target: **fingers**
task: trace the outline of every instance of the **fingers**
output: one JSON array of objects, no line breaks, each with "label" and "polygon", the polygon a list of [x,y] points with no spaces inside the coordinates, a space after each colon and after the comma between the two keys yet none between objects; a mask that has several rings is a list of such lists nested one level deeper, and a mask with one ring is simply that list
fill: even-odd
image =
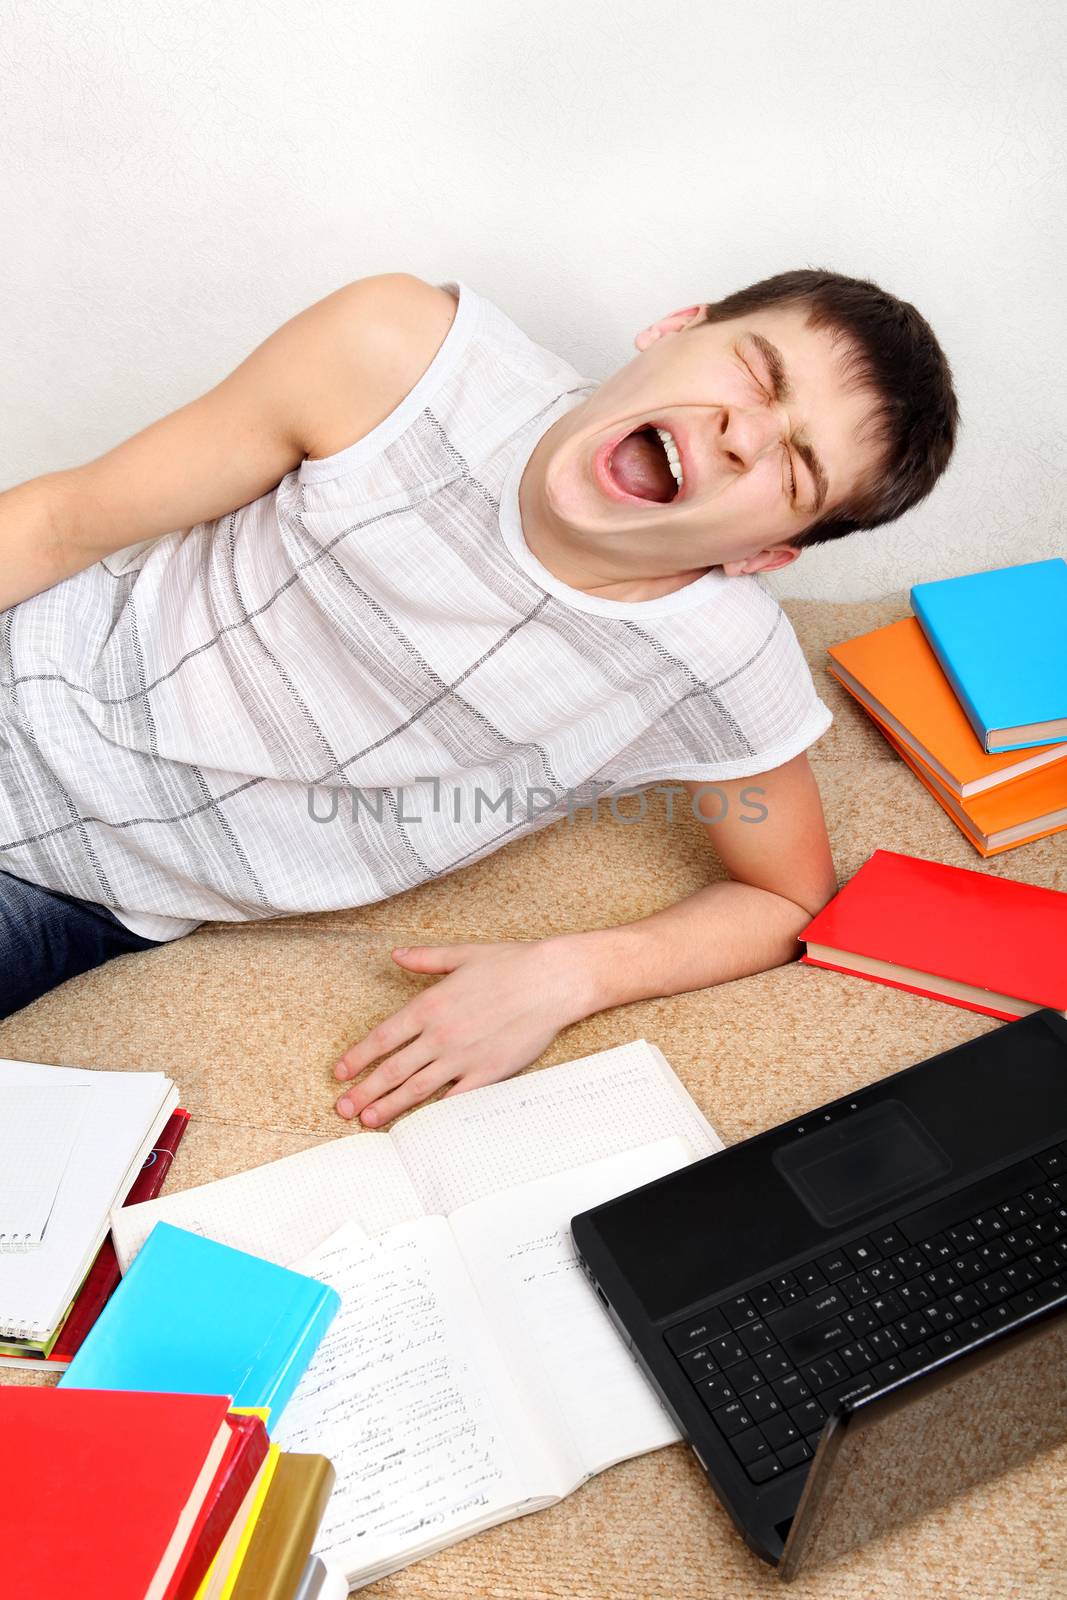
[{"label": "fingers", "polygon": [[421,973],[443,973],[452,971],[460,962],[465,951],[465,946],[419,946],[415,947],[396,947],[391,952],[393,959],[404,968],[412,968]]},{"label": "fingers", "polygon": [[378,1127],[429,1098],[452,1076],[454,1070],[438,1061],[434,1061],[412,1075],[397,1089],[377,1100],[364,1111],[361,1120],[365,1126]]},{"label": "fingers", "polygon": [[396,1089],[410,1077],[429,1063],[434,1058],[434,1051],[424,1038],[420,1037],[376,1067],[361,1083],[349,1087],[336,1103],[336,1109],[341,1116],[348,1118],[359,1116],[378,1098]]},{"label": "fingers", "polygon": [[363,1039],[347,1049],[334,1066],[334,1075],[342,1081],[356,1076],[378,1058],[389,1053],[420,1034],[425,1022],[416,1019],[413,1013],[404,1007],[370,1031]]}]

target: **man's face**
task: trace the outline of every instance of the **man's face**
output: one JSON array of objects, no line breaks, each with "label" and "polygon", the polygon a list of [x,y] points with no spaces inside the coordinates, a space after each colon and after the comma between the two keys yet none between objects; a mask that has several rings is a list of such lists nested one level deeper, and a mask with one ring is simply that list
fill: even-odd
[{"label": "man's face", "polygon": [[[847,347],[826,329],[809,329],[803,308],[773,307],[733,321],[695,326],[702,308],[693,306],[663,319],[635,336],[639,355],[602,383],[589,399],[559,420],[540,443],[538,507],[552,528],[582,543],[649,555],[662,545],[663,573],[720,565],[728,575],[783,567],[800,553],[785,547],[824,511],[841,504],[879,462],[877,449],[857,437],[874,404],[870,392],[847,392],[841,363]],[[655,435],[614,452],[626,436],[651,424],[669,430],[678,448],[684,482],[677,494],[663,468]],[[619,478],[640,492],[630,498]]]}]

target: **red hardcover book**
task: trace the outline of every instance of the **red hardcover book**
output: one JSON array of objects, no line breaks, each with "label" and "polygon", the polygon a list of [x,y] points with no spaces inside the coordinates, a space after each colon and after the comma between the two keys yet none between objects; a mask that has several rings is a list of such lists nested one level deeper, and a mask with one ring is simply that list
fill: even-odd
[{"label": "red hardcover book", "polygon": [[75,1590],[80,1600],[162,1600],[176,1567],[181,1565],[202,1502],[216,1476],[232,1436],[227,1420],[230,1397],[63,1389],[47,1386],[0,1386],[0,1428],[6,1468],[0,1506],[0,1567],[3,1595],[41,1600],[66,1600]]},{"label": "red hardcover book", "polygon": [[1009,1021],[1045,1006],[1067,1010],[1067,894],[980,871],[965,869],[878,849],[798,936],[808,944],[802,962],[860,976]]},{"label": "red hardcover book", "polygon": [[[108,1233],[74,1302],[52,1351],[43,1364],[64,1368],[70,1363],[121,1280],[121,1275],[111,1238]],[[149,1154],[123,1202],[125,1206],[155,1198],[160,1192],[191,1115],[181,1108],[175,1110],[162,1131],[157,1144]]]},{"label": "red hardcover book", "polygon": [[248,1489],[268,1453],[269,1443],[264,1423],[259,1416],[231,1414],[226,1419],[231,1431],[230,1442],[209,1491],[204,1500],[188,1541],[185,1556],[166,1591],[164,1600],[193,1600],[212,1561],[244,1499]]}]

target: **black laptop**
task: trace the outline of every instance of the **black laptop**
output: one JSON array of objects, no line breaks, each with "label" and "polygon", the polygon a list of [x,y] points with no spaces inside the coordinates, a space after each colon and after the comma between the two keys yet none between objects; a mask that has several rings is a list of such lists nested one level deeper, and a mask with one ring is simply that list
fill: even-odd
[{"label": "black laptop", "polygon": [[1067,1438],[1067,1020],[1046,1008],[1009,1023],[573,1218],[572,1232],[579,1258],[597,1293],[748,1544],[787,1580]]}]

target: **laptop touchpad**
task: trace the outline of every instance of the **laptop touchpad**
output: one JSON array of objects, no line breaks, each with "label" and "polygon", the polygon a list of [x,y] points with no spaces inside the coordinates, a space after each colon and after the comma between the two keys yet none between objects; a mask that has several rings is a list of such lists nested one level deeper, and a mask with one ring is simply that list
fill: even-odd
[{"label": "laptop touchpad", "polygon": [[887,1204],[950,1172],[950,1159],[905,1104],[890,1098],[774,1151],[772,1162],[813,1216],[823,1227],[840,1227],[859,1216]]}]

